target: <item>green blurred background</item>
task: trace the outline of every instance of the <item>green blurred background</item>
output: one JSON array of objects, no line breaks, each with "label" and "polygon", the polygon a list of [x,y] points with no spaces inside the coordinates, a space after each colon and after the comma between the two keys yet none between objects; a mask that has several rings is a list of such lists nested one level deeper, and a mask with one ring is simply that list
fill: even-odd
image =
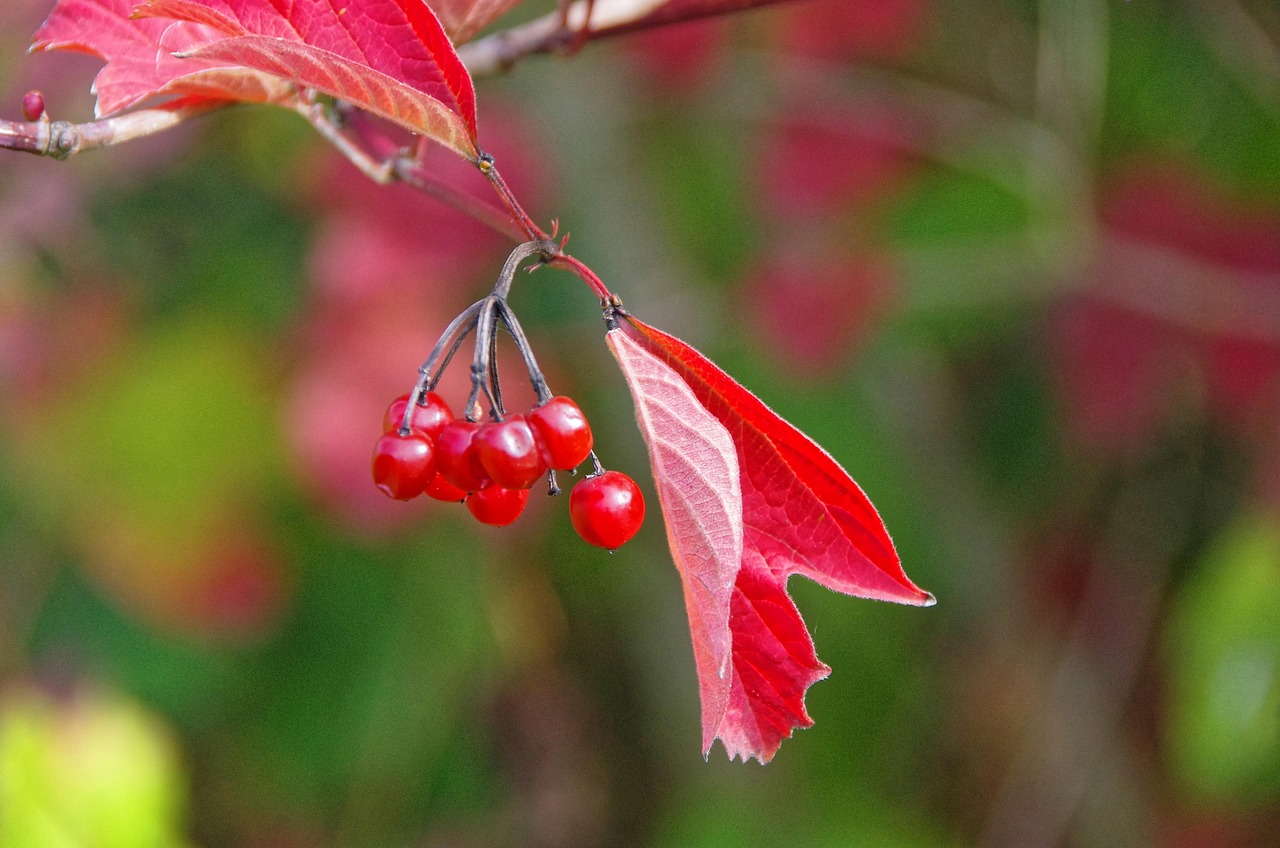
[{"label": "green blurred background", "polygon": [[[478,82],[481,137],[540,222],[557,216],[573,247],[643,319],[693,342],[839,458],[878,504],[911,576],[940,599],[929,611],[845,598],[798,580],[790,584],[832,675],[808,693],[814,728],[797,733],[766,768],[699,756],[697,689],[680,591],[656,512],[636,540],[611,557],[576,540],[563,502],[539,497],[517,526],[494,531],[439,503],[384,504],[368,480],[368,457],[386,402],[405,389],[448,318],[487,290],[509,246],[422,197],[369,185],[293,116],[258,107],[226,111],[160,137],[59,162],[0,156],[0,848],[198,846],[662,846],[1156,846],[1226,848],[1280,845],[1280,11],[1272,0],[806,0],[762,12],[592,45],[573,58],[531,58],[507,77]],[[627,392],[605,349],[595,300],[568,274],[522,277],[512,297],[556,390],[576,397],[593,422],[604,461],[641,479],[656,507]],[[9,0],[0,41],[0,100],[14,119],[24,90],[42,87],[54,118],[89,119],[92,59],[23,54],[47,0]]]}]

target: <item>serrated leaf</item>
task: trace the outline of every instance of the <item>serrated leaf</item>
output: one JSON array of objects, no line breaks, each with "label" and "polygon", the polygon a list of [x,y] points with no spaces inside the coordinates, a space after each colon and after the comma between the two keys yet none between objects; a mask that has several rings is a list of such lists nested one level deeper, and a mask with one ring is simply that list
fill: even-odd
[{"label": "serrated leaf", "polygon": [[[438,100],[366,66],[321,49],[282,39],[258,36],[246,36],[223,39],[181,54],[186,57],[243,66],[287,79],[358,105],[367,111],[427,136],[467,158],[475,159],[477,152],[471,137],[457,115]],[[202,80],[219,71],[210,71],[195,76]]]},{"label": "serrated leaf", "polygon": [[672,556],[681,577],[702,698],[703,748],[709,750],[728,707],[732,681],[729,665],[731,658],[730,608],[734,584],[741,561],[743,541],[742,512],[737,455],[729,432],[703,407],[680,376],[623,332],[610,332],[606,341],[626,376],[635,401],[637,420],[650,452],[652,468]]},{"label": "serrated leaf", "polygon": [[108,61],[95,83],[99,114],[108,115],[156,95],[180,93],[223,99],[287,100],[299,88],[313,88],[338,97],[429,137],[472,159],[476,156],[475,96],[472,81],[434,13],[422,0],[350,0],[342,5],[316,1],[283,4],[260,0],[61,0],[35,37],[34,49],[69,49],[92,53]]},{"label": "serrated leaf", "polygon": [[[692,347],[621,312],[618,326],[606,335],[628,381],[651,457],[672,551],[689,597],[691,571],[684,562],[689,548],[701,550],[715,537],[668,505],[685,484],[680,475],[665,479],[672,444],[693,444],[689,429],[729,434],[739,471],[735,481],[721,478],[715,491],[698,499],[716,517],[741,509],[742,543],[736,570],[728,562],[738,550],[733,543],[702,554],[721,564],[701,577],[720,581],[697,589],[721,603],[730,574],[733,579],[728,610],[732,666],[727,702],[721,676],[706,674],[704,658],[697,658],[702,693],[704,754],[718,737],[730,755],[767,762],[794,728],[812,725],[803,703],[807,688],[830,672],[816,657],[810,635],[785,589],[788,576],[799,573],[831,589],[856,596],[916,605],[931,605],[934,599],[908,579],[881,519],[861,489],[833,458]],[[691,614],[696,658],[707,620],[717,621],[724,610],[699,609],[699,620]],[[684,409],[682,417],[653,415],[652,409]]]},{"label": "serrated leaf", "polygon": [[[180,94],[223,100],[278,102],[290,98],[290,87],[282,80],[246,68],[220,67],[206,62],[181,60],[171,55],[173,50],[219,38],[219,31],[202,24],[157,20],[134,20],[129,17],[136,0],[60,0],[33,38],[32,51],[63,50],[92,54],[106,63],[95,79],[93,89],[97,96],[96,116],[109,116],[157,95]],[[205,75],[187,80],[182,79],[201,71]]]}]

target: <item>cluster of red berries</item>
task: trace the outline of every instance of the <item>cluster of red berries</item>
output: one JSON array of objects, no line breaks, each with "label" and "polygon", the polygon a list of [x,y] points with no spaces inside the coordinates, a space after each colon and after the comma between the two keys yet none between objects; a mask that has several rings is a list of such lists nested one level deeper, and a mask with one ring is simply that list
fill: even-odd
[{"label": "cluster of red berries", "polygon": [[[513,523],[525,509],[531,488],[550,471],[571,471],[591,456],[597,471],[576,483],[570,497],[570,516],[576,530],[587,543],[614,550],[634,536],[644,519],[644,498],[634,481],[622,472],[601,470],[592,453],[593,438],[590,427],[580,408],[568,397],[552,397],[525,412],[482,423],[454,416],[446,401],[433,391],[425,391],[410,410],[411,394],[400,396],[390,405],[384,418],[384,434],[375,445],[372,474],[377,487],[392,499],[409,500],[423,494],[441,501],[463,502],[479,522],[499,527]],[[557,492],[552,475],[551,492]]]},{"label": "cluster of red berries", "polygon": [[[482,523],[501,527],[513,523],[525,509],[531,487],[545,475],[552,495],[558,494],[556,471],[572,471],[590,457],[593,471],[576,484],[570,496],[570,515],[576,531],[587,542],[613,551],[632,538],[642,524],[645,510],[643,497],[633,479],[617,471],[605,471],[594,453],[591,429],[579,406],[567,397],[553,396],[537,364],[533,350],[506,298],[520,262],[535,256],[547,262],[560,248],[551,241],[534,241],[519,246],[509,255],[491,294],[466,309],[449,324],[422,366],[415,389],[392,403],[384,419],[384,433],[375,446],[372,469],[375,483],[387,496],[404,501],[425,494],[438,500],[464,502],[473,516]],[[506,330],[521,354],[538,403],[524,414],[508,414],[504,408],[495,353],[499,328]],[[468,335],[474,334],[470,395],[465,403],[466,416],[459,419],[433,389]],[[490,421],[478,423],[482,400],[488,400]]]}]

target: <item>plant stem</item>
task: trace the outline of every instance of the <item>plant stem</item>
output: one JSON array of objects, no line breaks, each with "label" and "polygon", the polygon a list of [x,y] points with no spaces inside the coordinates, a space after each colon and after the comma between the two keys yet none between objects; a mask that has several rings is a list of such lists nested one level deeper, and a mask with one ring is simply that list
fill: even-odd
[{"label": "plant stem", "polygon": [[550,400],[552,396],[544,376],[539,367],[531,346],[521,326],[507,303],[503,299],[500,303],[498,316],[508,330],[524,360],[532,386],[540,404]]},{"label": "plant stem", "polygon": [[497,192],[516,223],[523,231],[528,239],[536,241],[550,241],[550,236],[537,225],[525,211],[498,170],[493,156],[482,152],[477,162],[477,167]]},{"label": "plant stem", "polygon": [[457,52],[473,78],[504,73],[526,56],[580,47],[586,41],[661,27],[706,17],[725,15],[793,0],[687,0],[681,3],[655,6],[653,0],[596,0],[592,3],[580,0],[564,10],[557,10],[535,19],[460,46]]},{"label": "plant stem", "polygon": [[92,122],[78,124],[65,121],[50,121],[45,117],[33,122],[19,122],[0,120],[0,149],[9,149],[62,160],[85,150],[114,145],[150,135],[175,127],[189,119],[228,106],[229,102],[187,98],[148,109],[143,109]]}]

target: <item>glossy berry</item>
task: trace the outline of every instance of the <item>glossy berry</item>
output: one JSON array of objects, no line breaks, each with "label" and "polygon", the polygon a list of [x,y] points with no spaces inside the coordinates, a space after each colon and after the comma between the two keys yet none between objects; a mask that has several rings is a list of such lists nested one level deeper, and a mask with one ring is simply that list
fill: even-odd
[{"label": "glossy berry", "polygon": [[586,459],[593,445],[592,433],[585,416],[575,402],[570,397],[553,397],[544,404],[533,409],[526,416],[535,437],[541,457],[548,467],[557,470],[569,470],[575,468]]},{"label": "glossy berry", "polygon": [[25,120],[31,122],[39,120],[44,115],[45,109],[45,103],[44,98],[41,92],[37,90],[27,91],[22,100],[22,113]]},{"label": "glossy berry", "polygon": [[445,426],[435,440],[437,471],[446,480],[465,492],[478,492],[488,481],[488,476],[480,464],[472,442],[481,425],[465,419],[456,419]]},{"label": "glossy berry", "polygon": [[372,471],[375,484],[385,495],[398,500],[408,500],[421,495],[436,474],[435,452],[431,441],[423,435],[414,433],[404,436],[394,433],[383,434],[376,443],[372,463]]},{"label": "glossy berry", "polygon": [[433,499],[444,502],[461,503],[467,499],[468,493],[447,480],[438,472],[425,489],[424,494]]},{"label": "glossy berry", "polygon": [[499,422],[484,423],[474,438],[474,448],[482,466],[490,479],[495,483],[508,489],[529,489],[546,473],[547,467],[540,455],[531,429],[524,416],[512,415]]},{"label": "glossy berry", "polygon": [[[435,392],[426,392],[420,403],[416,405],[410,420],[410,429],[424,433],[433,439],[437,439],[442,429],[455,418],[446,401]],[[399,429],[403,423],[404,413],[410,399],[411,394],[404,394],[394,400],[385,412],[383,426],[385,432],[391,432]]]},{"label": "glossy berry", "polygon": [[491,483],[468,497],[466,503],[468,509],[475,518],[482,523],[493,526],[505,526],[514,522],[524,510],[529,497],[529,489],[510,489]]},{"label": "glossy berry", "polygon": [[643,523],[645,508],[643,496],[636,483],[625,474],[615,471],[607,471],[602,474],[585,478],[576,484],[570,496],[570,515],[573,526],[580,536],[590,544],[611,550],[616,549],[631,539]]}]

